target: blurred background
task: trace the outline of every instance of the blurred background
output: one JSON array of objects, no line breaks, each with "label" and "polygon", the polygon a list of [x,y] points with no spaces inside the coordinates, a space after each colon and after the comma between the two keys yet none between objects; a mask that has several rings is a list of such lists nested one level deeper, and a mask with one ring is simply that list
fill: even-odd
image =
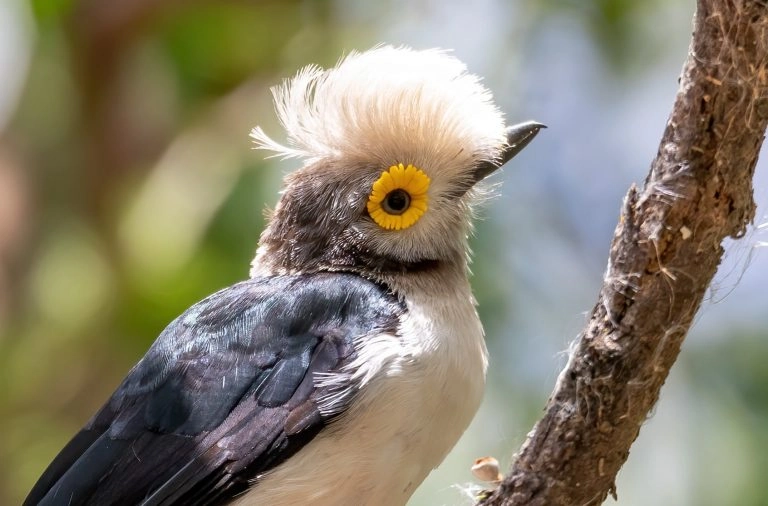
[{"label": "blurred background", "polygon": [[[102,403],[166,324],[199,298],[245,277],[263,224],[262,210],[275,203],[281,176],[295,164],[263,160],[263,153],[252,151],[247,132],[258,123],[280,140],[268,89],[306,64],[333,65],[346,50],[368,48],[380,42],[450,49],[487,83],[510,122],[534,118],[550,126],[497,177],[501,195],[487,207],[474,240],[474,283],[491,350],[489,386],[481,412],[451,456],[414,496],[411,505],[457,505],[471,503],[457,486],[473,483],[469,469],[476,456],[495,455],[505,467],[540,413],[565,360],[565,352],[595,302],[621,201],[631,182],[642,182],[663,130],[687,48],[695,2],[678,0],[492,0],[272,1],[74,0],[0,0],[0,505],[18,505],[48,462]],[[619,505],[768,505],[768,300],[768,258],[760,246],[766,242],[766,159],[757,169],[758,218],[748,237],[728,245],[729,252],[655,410],[643,430],[618,481]]]}]

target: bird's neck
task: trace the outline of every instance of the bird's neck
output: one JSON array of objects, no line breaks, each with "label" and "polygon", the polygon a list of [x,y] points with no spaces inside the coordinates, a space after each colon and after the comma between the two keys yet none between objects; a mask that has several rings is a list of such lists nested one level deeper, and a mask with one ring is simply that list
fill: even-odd
[{"label": "bird's neck", "polygon": [[429,293],[442,289],[468,286],[468,256],[464,253],[458,253],[442,259],[420,259],[404,261],[383,257],[359,255],[352,261],[333,260],[303,265],[295,265],[287,261],[288,256],[274,255],[266,245],[261,245],[251,265],[250,277],[304,274],[318,272],[350,272],[387,286],[395,293],[402,295],[416,290]]},{"label": "bird's neck", "polygon": [[299,241],[284,240],[266,233],[262,237],[250,270],[250,277],[302,274],[317,272],[353,272],[378,281],[383,281],[405,275],[411,277],[422,279],[430,279],[435,276],[444,277],[446,273],[456,273],[466,279],[468,252],[468,247],[458,247],[453,251],[444,251],[435,258],[430,257],[405,259],[384,255],[371,250],[358,241],[344,240],[329,244],[325,248],[315,247]]}]

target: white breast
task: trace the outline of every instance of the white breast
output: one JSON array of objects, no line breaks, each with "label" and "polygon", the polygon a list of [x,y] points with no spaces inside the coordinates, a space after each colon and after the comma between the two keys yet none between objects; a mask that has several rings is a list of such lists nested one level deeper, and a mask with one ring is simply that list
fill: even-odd
[{"label": "white breast", "polygon": [[454,292],[435,295],[412,293],[408,295],[408,312],[402,323],[400,340],[386,339],[386,350],[382,349],[381,342],[369,352],[390,356],[378,362],[372,378],[356,398],[354,406],[289,460],[259,480],[257,485],[235,503],[239,506],[266,505],[348,505],[392,506],[405,504],[416,488],[443,459],[467,427],[479,406],[483,390],[487,360],[482,328],[476,313],[468,284],[462,283]]}]

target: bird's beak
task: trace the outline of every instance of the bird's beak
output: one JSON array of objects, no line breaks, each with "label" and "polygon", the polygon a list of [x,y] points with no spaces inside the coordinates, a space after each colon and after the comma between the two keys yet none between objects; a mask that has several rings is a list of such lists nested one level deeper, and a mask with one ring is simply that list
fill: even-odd
[{"label": "bird's beak", "polygon": [[480,164],[474,171],[474,183],[478,182],[486,177],[498,169],[520,152],[524,147],[528,145],[531,141],[545,125],[535,121],[527,121],[507,128],[506,132],[507,140],[506,146],[499,159],[492,161],[487,161]]}]

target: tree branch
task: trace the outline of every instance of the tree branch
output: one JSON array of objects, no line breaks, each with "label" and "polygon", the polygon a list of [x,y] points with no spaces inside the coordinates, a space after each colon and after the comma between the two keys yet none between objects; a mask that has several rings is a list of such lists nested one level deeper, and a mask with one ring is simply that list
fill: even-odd
[{"label": "tree branch", "polygon": [[598,505],[615,492],[615,477],[628,456],[630,447],[654,404],[723,255],[722,241],[727,237],[741,237],[755,215],[752,193],[752,177],[768,120],[768,9],[764,2],[752,0],[699,0],[690,50],[680,80],[680,88],[657,154],[643,188],[629,188],[614,237],[603,285],[589,321],[574,346],[568,364],[560,376],[541,420],[537,423],[520,450],[509,474],[495,491],[479,503],[484,506],[515,505]]}]

